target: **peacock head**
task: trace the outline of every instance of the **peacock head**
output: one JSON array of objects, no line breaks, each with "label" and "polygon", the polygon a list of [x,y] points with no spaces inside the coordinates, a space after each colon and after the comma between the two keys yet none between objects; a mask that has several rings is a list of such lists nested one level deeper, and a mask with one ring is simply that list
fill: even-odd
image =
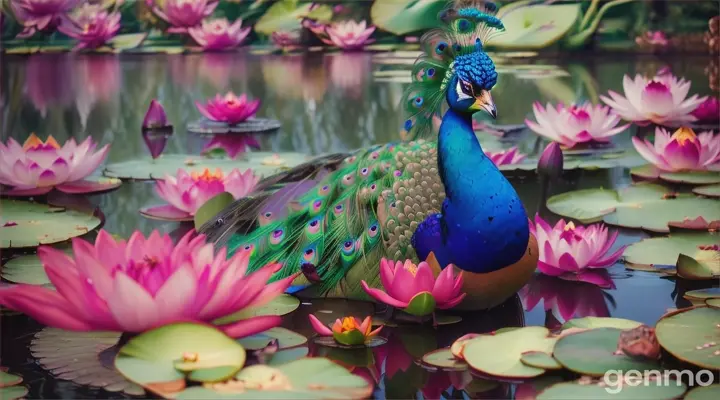
[{"label": "peacock head", "polygon": [[497,115],[497,111],[491,95],[491,90],[497,82],[497,74],[493,60],[478,46],[477,51],[467,54],[457,56],[451,67],[452,74],[448,83],[446,98],[450,108],[459,113],[472,114],[483,109],[495,119]]}]

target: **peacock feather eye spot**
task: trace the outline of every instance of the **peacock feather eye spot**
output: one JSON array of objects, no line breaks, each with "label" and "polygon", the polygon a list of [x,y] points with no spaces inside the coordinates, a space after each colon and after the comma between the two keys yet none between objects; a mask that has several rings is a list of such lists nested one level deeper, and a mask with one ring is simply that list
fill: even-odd
[{"label": "peacock feather eye spot", "polygon": [[427,71],[427,76],[429,77],[433,77],[435,74],[435,69],[433,68],[429,68]]},{"label": "peacock feather eye spot", "polygon": [[372,184],[370,187],[370,188],[373,192],[376,188],[377,187],[376,184]]},{"label": "peacock feather eye spot", "polygon": [[245,247],[244,245],[244,250],[248,251],[249,250],[253,247],[250,245],[246,245]]},{"label": "peacock feather eye spot", "polygon": [[379,157],[379,153],[377,152],[373,152],[371,155],[371,159],[375,160],[376,159]]},{"label": "peacock feather eye spot", "polygon": [[353,242],[349,240],[345,242],[344,245],[346,248],[350,248],[348,247],[352,246]]},{"label": "peacock feather eye spot", "polygon": [[283,232],[283,230],[281,229],[277,229],[273,231],[273,236],[274,238],[278,238],[278,237],[282,236]]},{"label": "peacock feather eye spot", "polygon": [[305,255],[312,255],[314,252],[314,250],[312,249],[308,249],[305,251]]},{"label": "peacock feather eye spot", "polygon": [[411,120],[409,119],[405,121],[404,125],[404,129],[407,131],[408,131],[412,128],[413,124]]},{"label": "peacock feather eye spot", "polygon": [[416,107],[420,107],[422,106],[424,101],[422,97],[420,96],[419,96],[414,99],[414,103]]},{"label": "peacock feather eye spot", "polygon": [[329,188],[330,187],[326,185],[322,187],[322,191],[327,191]]},{"label": "peacock feather eye spot", "polygon": [[340,211],[344,208],[343,207],[342,204],[339,204],[335,206],[335,210]]},{"label": "peacock feather eye spot", "polygon": [[436,52],[437,54],[441,54],[445,51],[447,47],[447,43],[444,42],[440,42],[436,47]]},{"label": "peacock feather eye spot", "polygon": [[395,170],[394,172],[394,176],[396,177],[400,177],[402,174],[403,173],[399,170]]},{"label": "peacock feather eye spot", "polygon": [[396,206],[396,202],[392,202],[390,205],[391,208],[395,208]]},{"label": "peacock feather eye spot", "polygon": [[455,44],[453,47],[454,51],[456,52],[460,52],[462,49],[460,45],[459,44]]},{"label": "peacock feather eye spot", "polygon": [[318,225],[318,221],[316,220],[312,220],[314,221],[311,221],[309,225],[312,227],[314,227]]},{"label": "peacock feather eye spot", "polygon": [[267,218],[269,218],[273,215],[272,214],[271,212],[267,212],[263,215]]},{"label": "peacock feather eye spot", "polygon": [[368,173],[368,168],[364,168],[361,170],[361,174],[363,175],[367,175]]}]

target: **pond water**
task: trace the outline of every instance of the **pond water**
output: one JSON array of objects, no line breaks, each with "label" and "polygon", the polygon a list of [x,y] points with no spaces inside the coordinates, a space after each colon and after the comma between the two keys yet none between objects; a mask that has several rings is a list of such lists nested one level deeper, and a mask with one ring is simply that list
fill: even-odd
[{"label": "pond water", "polygon": [[[96,142],[112,144],[108,163],[128,160],[149,154],[139,130],[150,100],[157,99],[163,104],[176,130],[166,146],[165,154],[197,154],[210,139],[186,133],[186,124],[200,118],[193,102],[230,90],[263,100],[259,116],[277,119],[283,124],[279,134],[256,137],[263,151],[295,151],[312,155],[346,151],[369,145],[399,140],[399,129],[404,119],[397,108],[407,79],[396,71],[408,70],[407,62],[381,55],[357,54],[283,56],[236,54],[124,56],[38,55],[27,57],[3,56],[1,68],[2,140],[12,137],[21,142],[33,131],[42,137],[52,134],[61,143],[69,138],[82,139],[91,136]],[[653,57],[625,58],[583,56],[577,59],[506,59],[501,65],[501,78],[493,93],[499,113],[497,124],[521,124],[531,113],[533,102],[571,102],[585,99],[597,102],[599,94],[614,90],[622,92],[622,75],[640,73],[651,74],[663,67],[670,67],[674,74],[693,81],[690,93],[709,94],[708,79],[704,72],[710,58],[673,57],[665,60]],[[507,326],[542,325],[557,327],[558,323],[540,304],[526,311],[518,295],[493,310],[463,314],[463,322],[433,330],[386,329],[390,337],[375,396],[379,398],[464,398],[509,398],[515,390],[507,383],[466,389],[466,393],[445,391],[451,384],[448,373],[429,373],[413,362],[413,357],[450,344],[467,332],[487,332]],[[620,263],[610,269],[616,288],[611,290],[570,282],[538,278],[531,283],[531,292],[575,308],[577,316],[595,315],[628,318],[652,325],[669,308],[690,305],[681,295],[688,288],[652,273],[627,270]],[[43,326],[22,315],[2,316],[2,365],[24,376],[30,398],[106,398],[126,396],[91,388],[56,378],[39,365],[28,349],[32,337]],[[154,193],[151,182],[131,182],[111,193],[88,197],[93,206],[98,206],[106,218],[104,229],[127,238],[136,228],[146,233],[154,229],[178,234],[185,228],[176,224],[144,219],[137,211],[142,207],[161,202]],[[582,188],[619,188],[632,182],[627,170],[615,169],[567,173],[561,182],[551,185],[551,194]],[[333,308],[357,310],[368,305],[341,302],[331,305],[315,301],[286,316],[284,326],[303,334],[312,334],[306,314],[320,309]],[[541,187],[535,178],[513,180],[530,216],[539,210]],[[527,131],[514,144],[486,135],[483,139],[489,149],[516,145],[528,153],[543,147]],[[615,247],[638,241],[647,235],[638,231],[623,231]],[[618,146],[630,146],[630,131],[614,138]],[[82,382],[83,370],[64,377]],[[542,215],[553,221],[557,219],[541,208]]]}]

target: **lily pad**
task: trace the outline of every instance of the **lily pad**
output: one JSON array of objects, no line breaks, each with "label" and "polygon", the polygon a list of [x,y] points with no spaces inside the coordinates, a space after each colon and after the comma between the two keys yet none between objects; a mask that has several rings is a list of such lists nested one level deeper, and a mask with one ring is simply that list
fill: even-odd
[{"label": "lily pad", "polygon": [[584,379],[574,382],[565,382],[556,384],[545,389],[537,396],[537,400],[630,400],[645,399],[670,400],[680,398],[687,388],[681,381],[674,384],[659,385],[656,381],[649,384],[631,385],[622,381],[623,376],[613,376],[617,380],[612,381],[609,385],[602,380],[590,381]]},{"label": "lily pad", "polygon": [[481,335],[474,338],[464,345],[463,355],[465,360],[472,368],[485,374],[507,378],[531,378],[543,374],[545,369],[527,366],[520,361],[522,354],[530,351],[551,352],[557,339],[549,336],[549,329],[542,327],[525,327],[493,335]]},{"label": "lily pad", "polygon": [[720,251],[716,250],[702,250],[695,254],[699,254],[694,258],[680,253],[677,262],[677,275],[683,279],[694,280],[704,280],[717,279],[720,275]]},{"label": "lily pad", "polygon": [[232,194],[227,192],[223,192],[210,199],[201,206],[196,212],[194,218],[194,226],[198,230],[201,226],[214,217],[235,201],[235,200]]},{"label": "lily pad", "polygon": [[293,347],[295,348],[284,349],[278,351],[272,355],[266,365],[276,366],[288,363],[297,360],[301,359],[305,357],[309,354],[309,347]]},{"label": "lily pad", "polygon": [[665,237],[661,237],[644,239],[631,245],[625,249],[623,256],[628,268],[634,268],[634,266],[649,267],[666,272],[672,273],[678,261],[679,255],[684,254],[689,255],[694,258],[700,250],[698,246],[715,244],[718,240],[717,235],[707,232],[677,232]]},{"label": "lily pad", "polygon": [[403,35],[436,27],[439,25],[438,15],[446,6],[445,2],[436,1],[396,0],[391,1],[375,1],[370,10],[371,21],[382,30],[398,35]]},{"label": "lily pad", "polygon": [[[12,258],[2,266],[2,271],[0,271],[2,278],[14,283],[22,283],[36,285],[42,285],[48,287],[53,287],[44,269],[44,267],[38,256],[34,254],[24,255]],[[69,248],[65,250],[65,254],[73,254]]]},{"label": "lily pad", "polygon": [[223,325],[242,320],[260,316],[282,316],[291,313],[299,307],[300,301],[296,298],[286,294],[282,294],[263,306],[257,307],[246,308],[236,313],[226,316],[214,321],[214,324]]},{"label": "lily pad", "polygon": [[0,370],[0,388],[4,388],[10,386],[14,386],[19,384],[24,380],[20,376],[8,373],[4,371]]},{"label": "lily pad", "polygon": [[696,306],[700,305],[704,305],[707,300],[716,298],[720,298],[720,288],[714,287],[716,288],[710,288],[694,290],[685,292],[683,296],[685,299],[689,300],[692,304]]},{"label": "lily pad", "polygon": [[499,10],[498,14],[506,28],[505,32],[492,37],[488,42],[488,46],[505,50],[515,50],[522,49],[532,50],[543,49],[557,42],[572,29],[580,15],[581,4],[545,5],[537,5],[518,7],[509,4]]},{"label": "lily pad", "polygon": [[139,213],[144,217],[155,220],[171,222],[188,222],[193,221],[193,216],[169,204],[159,205],[140,208]]},{"label": "lily pad", "polygon": [[614,370],[626,371],[630,370],[645,371],[657,370],[659,366],[656,361],[646,360],[637,360],[622,354],[615,354],[619,338],[623,330],[614,328],[598,328],[564,336],[558,340],[553,351],[553,356],[562,366],[579,374],[598,377],[603,376],[607,371]]},{"label": "lily pad", "polygon": [[605,328],[614,328],[623,330],[632,329],[642,325],[642,323],[628,319],[605,317],[595,317],[591,316],[581,318],[571,319],[561,326],[563,330],[573,328],[588,329]]},{"label": "lily pad", "polygon": [[543,352],[535,351],[531,351],[522,354],[520,360],[524,364],[528,366],[533,367],[539,368],[547,370],[557,370],[562,369],[562,365],[560,365],[550,354]]},{"label": "lily pad", "polygon": [[222,135],[262,134],[267,134],[276,133],[282,126],[280,122],[276,120],[263,118],[252,118],[240,123],[230,125],[223,122],[212,121],[204,118],[200,120],[187,125],[188,132],[203,135]]},{"label": "lily pad", "polygon": [[130,339],[120,350],[115,360],[115,366],[123,376],[153,392],[164,395],[182,390],[185,386],[185,379],[201,382],[216,382],[225,380],[233,376],[243,367],[246,357],[245,349],[237,342],[219,330],[209,325],[188,323],[176,323],[157,328]]},{"label": "lily pad", "polygon": [[422,363],[427,366],[433,367],[445,371],[464,371],[468,369],[467,363],[462,360],[455,357],[449,348],[443,348],[431,352],[422,357]]},{"label": "lily pad", "polygon": [[716,185],[703,186],[697,187],[693,189],[693,193],[704,196],[709,197],[716,198],[720,198],[720,184],[714,184]]},{"label": "lily pad", "polygon": [[98,227],[101,223],[100,219],[92,215],[71,210],[61,207],[55,207],[37,203],[2,199],[0,203],[0,238],[1,248],[18,248],[35,247],[42,244],[50,244],[65,241],[71,238],[83,235]]},{"label": "lily pad", "polygon": [[298,4],[299,0],[281,0],[273,4],[256,22],[254,29],[257,33],[269,36],[274,32],[279,31],[289,31],[301,28],[301,18],[309,17],[313,19],[325,21],[329,20],[332,16],[332,10],[326,5],[320,5],[315,9],[311,11],[312,3]]},{"label": "lily pad", "polygon": [[696,387],[689,391],[684,398],[684,400],[715,400],[720,398],[720,384],[712,384],[714,385]]},{"label": "lily pad", "polygon": [[472,339],[480,335],[481,334],[470,333],[472,334],[467,334],[459,338],[452,344],[450,348],[451,354],[455,357],[459,359],[464,359],[463,353],[465,345]]},{"label": "lily pad", "polygon": [[290,348],[302,345],[307,343],[307,338],[304,336],[282,327],[276,327],[261,333],[236,340],[244,347],[249,350],[258,350],[263,349],[274,340],[277,340],[280,349]]},{"label": "lily pad", "polygon": [[4,400],[12,400],[24,398],[29,393],[28,389],[24,386],[11,386],[9,387],[0,387],[0,398]]},{"label": "lily pad", "polygon": [[713,298],[705,300],[705,305],[706,305],[711,308],[718,309],[720,309],[720,298]]},{"label": "lily pad", "polygon": [[[387,339],[377,336],[371,338],[363,344],[357,345],[347,345],[340,343],[330,336],[318,336],[313,339],[313,343],[323,346],[342,349],[354,349],[371,348],[381,346],[387,343]],[[354,331],[359,335],[361,335],[358,331]]]},{"label": "lily pad", "polygon": [[136,34],[126,34],[118,35],[109,41],[109,42],[113,49],[120,50],[133,49],[139,47],[147,37],[149,33],[138,33]]},{"label": "lily pad", "polygon": [[676,311],[665,315],[658,322],[655,327],[657,339],[662,347],[671,354],[681,360],[703,368],[714,370],[720,370],[720,356],[713,354],[720,349],[720,330],[718,326],[720,322],[720,310],[701,306]]},{"label": "lily pad", "polygon": [[287,168],[291,168],[307,161],[308,157],[299,153],[284,153],[252,152],[247,154],[247,158],[242,160],[234,160],[226,158],[208,158],[190,155],[164,155],[156,159],[148,158],[139,159],[107,165],[102,173],[106,176],[127,179],[145,180],[156,179],[164,179],[166,174],[174,176],[179,168],[188,171],[196,171],[200,172],[205,169],[215,170],[217,168],[221,169],[226,175],[236,168],[242,170],[251,168],[262,177],[268,176]]},{"label": "lily pad", "polygon": [[275,367],[263,365],[254,365],[243,369],[235,376],[235,380],[256,384],[250,387],[263,387],[264,389],[247,388],[243,385],[237,385],[235,381],[188,388],[180,393],[174,394],[174,398],[179,400],[222,399],[265,400],[291,400],[296,399],[303,400],[326,399],[359,399],[369,397],[373,389],[372,385],[362,377],[354,375],[343,367],[325,358],[305,358]]},{"label": "lily pad", "polygon": [[651,165],[645,165],[639,167],[633,168],[630,172],[633,177],[644,179],[661,180],[666,182],[693,185],[704,185],[720,183],[720,171],[696,171],[674,172],[664,172]]}]

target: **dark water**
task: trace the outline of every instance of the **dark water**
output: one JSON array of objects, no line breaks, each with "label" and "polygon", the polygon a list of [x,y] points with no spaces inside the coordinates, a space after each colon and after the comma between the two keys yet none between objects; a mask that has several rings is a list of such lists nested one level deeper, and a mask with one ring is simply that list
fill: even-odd
[{"label": "dark water", "polygon": [[[396,140],[403,117],[397,109],[405,84],[396,80],[397,71],[410,68],[407,64],[388,63],[386,58],[367,54],[287,56],[264,56],[244,54],[208,54],[204,55],[104,56],[65,55],[3,56],[1,65],[2,137],[22,141],[33,131],[42,137],[52,134],[61,142],[71,137],[82,139],[89,136],[102,144],[112,143],[108,162],[123,161],[148,154],[139,130],[147,106],[154,97],[163,104],[176,130],[168,144],[165,153],[198,153],[207,139],[186,134],[184,126],[200,117],[193,102],[230,90],[263,100],[260,116],[275,118],[283,124],[280,134],[258,138],[264,151],[297,151],[310,154],[349,150],[368,145]],[[622,91],[622,74],[653,73],[660,67],[670,66],[674,74],[693,81],[690,93],[709,94],[708,79],[703,70],[711,61],[706,58],[595,58],[591,56],[568,60],[508,59],[500,62],[501,79],[493,92],[499,111],[498,124],[519,124],[531,113],[532,102],[598,101],[598,95],[611,90]],[[389,354],[376,393],[378,398],[438,397],[449,386],[447,373],[430,374],[413,363],[411,359],[433,349],[449,345],[458,337],[467,332],[486,332],[507,326],[538,325],[556,326],[557,322],[543,310],[542,303],[531,310],[524,310],[518,295],[492,311],[464,314],[462,323],[424,332],[386,329],[390,335]],[[612,291],[569,282],[540,280],[533,283],[546,299],[553,298],[576,305],[578,316],[592,315],[622,317],[652,324],[669,308],[682,305],[684,288],[654,274],[625,270],[621,264],[611,269],[617,287]],[[23,316],[2,316],[2,365],[24,376],[32,398],[77,398],[122,396],[55,379],[37,364],[26,347],[41,325]],[[137,228],[146,233],[154,229],[177,233],[181,226],[143,219],[137,209],[158,202],[150,183],[128,183],[112,193],[89,198],[106,215],[105,230],[127,237]],[[630,184],[627,170],[614,170],[570,173],[551,188],[552,193],[595,187],[613,188]],[[538,210],[540,186],[534,178],[514,181],[530,215]],[[306,314],[324,304],[305,305],[286,318],[285,326],[306,335],[311,333]],[[473,398],[502,398],[512,395],[509,385],[500,385]],[[646,234],[624,231],[615,246],[636,242]],[[530,134],[518,144],[526,153],[538,145]],[[489,138],[487,147],[508,147],[506,143]],[[629,133],[616,137],[619,145],[629,145]],[[461,392],[448,396],[462,399]],[[354,311],[359,305],[344,305]]]}]

